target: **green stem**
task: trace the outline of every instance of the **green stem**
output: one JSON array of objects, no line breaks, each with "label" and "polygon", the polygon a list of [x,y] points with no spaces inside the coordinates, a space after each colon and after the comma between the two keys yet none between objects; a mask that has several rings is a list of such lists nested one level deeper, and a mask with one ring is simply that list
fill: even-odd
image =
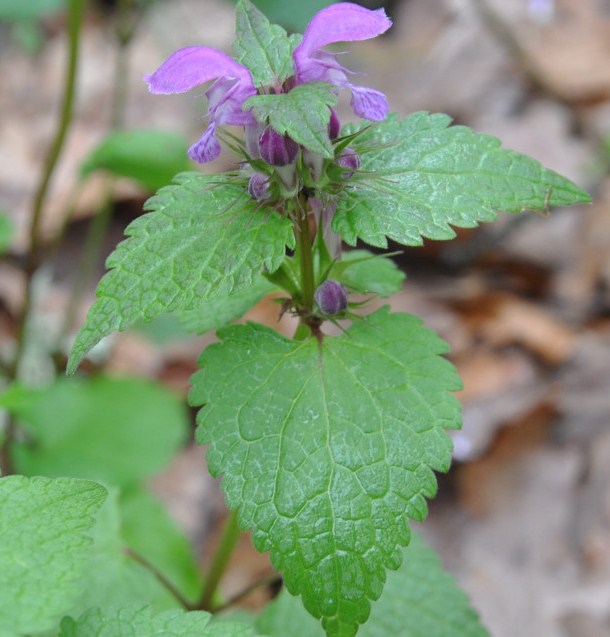
[{"label": "green stem", "polygon": [[306,208],[304,208],[298,221],[298,233],[301,276],[301,300],[302,306],[306,313],[310,313],[313,309],[315,285],[314,278],[312,243],[309,222],[309,218]]},{"label": "green stem", "polygon": [[238,515],[236,510],[230,512],[225,524],[219,545],[214,555],[206,580],[200,603],[197,607],[202,610],[210,610],[213,605],[213,600],[220,582],[227,566],[231,555],[241,534],[238,524]]},{"label": "green stem", "polygon": [[42,178],[35,195],[29,232],[30,236],[30,249],[28,257],[28,272],[33,272],[37,267],[39,260],[39,251],[41,242],[40,229],[42,214],[52,175],[59,159],[63,148],[68,130],[72,121],[76,82],[81,25],[84,10],[85,0],[69,0],[68,14],[69,18],[69,48],[67,72],[65,80],[59,126],[54,140],[46,160]]},{"label": "green stem", "polygon": [[125,551],[128,556],[145,568],[157,579],[161,585],[169,591],[180,604],[184,608],[187,610],[193,610],[192,606],[190,603],[182,594],[170,580],[145,558],[135,551],[126,546]]},{"label": "green stem", "polygon": [[[69,17],[69,49],[68,60],[59,125],[55,138],[46,159],[42,177],[35,195],[29,229],[30,244],[25,266],[25,279],[24,301],[17,322],[16,350],[10,370],[9,379],[17,378],[25,347],[27,320],[33,305],[33,278],[41,259],[41,234],[40,229],[44,207],[52,175],[59,159],[73,115],[81,24],[85,0],[70,0],[68,13]],[[8,444],[9,436],[4,440]]]}]

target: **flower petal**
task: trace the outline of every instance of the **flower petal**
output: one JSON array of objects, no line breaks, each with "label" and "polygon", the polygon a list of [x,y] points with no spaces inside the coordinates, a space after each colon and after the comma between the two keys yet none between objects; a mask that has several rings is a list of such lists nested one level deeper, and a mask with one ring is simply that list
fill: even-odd
[{"label": "flower petal", "polygon": [[188,153],[189,158],[200,163],[206,163],[212,161],[218,157],[221,151],[221,147],[216,137],[215,129],[216,127],[213,121],[198,141],[189,148]]},{"label": "flower petal", "polygon": [[375,121],[380,121],[385,119],[389,111],[389,105],[386,96],[382,93],[373,89],[349,84],[349,87],[352,91],[352,98],[350,103],[355,114],[363,118]]},{"label": "flower petal", "polygon": [[224,77],[219,79],[205,92],[208,99],[208,109],[217,125],[228,124],[240,126],[255,123],[255,119],[251,112],[242,110],[243,103],[250,97],[256,94],[256,89],[252,86],[247,86],[238,80]]},{"label": "flower petal", "polygon": [[316,13],[307,27],[300,45],[295,48],[293,56],[298,75],[299,70],[313,53],[322,47],[332,43],[341,42],[366,40],[377,36],[389,29],[392,23],[383,9],[371,10],[349,2],[341,2],[327,7]]},{"label": "flower petal", "polygon": [[235,61],[223,52],[213,48],[198,46],[183,48],[173,53],[154,73],[144,76],[144,80],[148,83],[151,93],[164,94],[183,93],[197,86],[216,78],[224,77],[238,79],[246,87],[250,88],[255,92],[251,75],[248,69]]}]

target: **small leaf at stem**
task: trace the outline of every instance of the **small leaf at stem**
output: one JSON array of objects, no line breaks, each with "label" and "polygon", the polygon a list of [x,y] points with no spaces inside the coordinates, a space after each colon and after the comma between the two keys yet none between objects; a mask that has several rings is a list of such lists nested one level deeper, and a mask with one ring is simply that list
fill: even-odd
[{"label": "small leaf at stem", "polygon": [[297,86],[287,93],[272,95],[259,95],[249,98],[244,104],[244,109],[252,109],[255,118],[262,122],[268,122],[273,129],[282,135],[287,135],[299,144],[312,151],[328,158],[333,156],[332,147],[328,132],[328,126],[331,114],[330,108],[336,104],[337,98],[331,85],[321,82],[313,82]]}]

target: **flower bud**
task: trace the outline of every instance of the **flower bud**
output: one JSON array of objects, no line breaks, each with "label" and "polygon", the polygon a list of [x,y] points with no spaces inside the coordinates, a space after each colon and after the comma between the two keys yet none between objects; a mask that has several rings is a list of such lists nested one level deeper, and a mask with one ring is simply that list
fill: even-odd
[{"label": "flower bud", "polygon": [[337,113],[334,109],[329,107],[331,113],[330,120],[328,126],[328,134],[330,139],[333,140],[339,137],[340,133],[341,126],[339,118]]},{"label": "flower bud", "polygon": [[281,135],[269,126],[267,126],[259,138],[259,146],[261,158],[268,164],[274,166],[286,166],[292,163],[296,157],[299,148],[295,141],[286,135]]},{"label": "flower bud", "polygon": [[314,294],[314,299],[320,311],[324,315],[332,316],[342,313],[347,307],[348,303],[347,292],[344,286],[337,281],[330,279],[326,279],[316,290]]},{"label": "flower bud", "polygon": [[269,190],[269,178],[266,174],[255,172],[250,178],[248,184],[248,192],[251,197],[258,202],[262,202],[269,198],[270,195]]},{"label": "flower bud", "polygon": [[357,170],[360,166],[360,159],[358,154],[352,148],[346,148],[336,160],[336,164],[346,170],[342,173],[342,177],[349,178],[353,176],[355,170]]}]

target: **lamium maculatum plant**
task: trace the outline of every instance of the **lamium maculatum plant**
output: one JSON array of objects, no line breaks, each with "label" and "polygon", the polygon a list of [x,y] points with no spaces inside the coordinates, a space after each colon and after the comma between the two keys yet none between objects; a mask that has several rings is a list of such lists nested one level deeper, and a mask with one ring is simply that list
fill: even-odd
[{"label": "lamium maculatum plant", "polygon": [[[406,246],[420,246],[426,238],[445,241],[455,236],[452,226],[467,228],[496,219],[498,212],[515,213],[587,202],[590,197],[570,181],[525,156],[501,148],[497,139],[451,123],[448,115],[420,112],[404,117],[389,113],[388,99],[379,91],[351,83],[351,74],[328,45],[366,40],[385,33],[392,25],[383,10],[372,11],[348,2],[333,4],[315,15],[301,37],[272,24],[247,0],[239,0],[233,57],[211,47],[191,46],[175,52],[145,79],[152,94],[179,94],[206,85],[208,126],[187,154],[200,164],[216,160],[223,145],[234,154],[234,170],[215,176],[184,172],[146,203],[146,213],[127,228],[127,238],[108,259],[109,271],[100,282],[96,299],[75,342],[67,370],[72,375],[87,352],[107,334],[170,312],[195,331],[217,330],[218,340],[201,354],[188,400],[199,410],[197,440],[206,446],[211,475],[220,476],[228,505],[259,551],[268,551],[287,588],[280,604],[301,604],[319,623],[300,633],[300,620],[282,634],[352,637],[373,613],[362,635],[486,635],[467,603],[416,539],[411,557],[409,519],[422,521],[437,487],[434,472],[448,470],[453,447],[447,431],[461,427],[460,407],[452,392],[460,389],[460,378],[445,356],[449,347],[417,317],[383,308],[372,312],[362,299],[388,295],[401,287],[402,275],[387,256],[343,248],[360,243],[385,250],[391,241]],[[260,323],[231,324],[270,291],[282,295],[277,314],[295,316],[299,323],[291,339]],[[404,632],[385,632],[375,606],[400,608]],[[351,107],[360,123],[342,125],[337,103],[340,92],[351,91]],[[281,634],[268,614],[258,629],[268,635]]]}]

